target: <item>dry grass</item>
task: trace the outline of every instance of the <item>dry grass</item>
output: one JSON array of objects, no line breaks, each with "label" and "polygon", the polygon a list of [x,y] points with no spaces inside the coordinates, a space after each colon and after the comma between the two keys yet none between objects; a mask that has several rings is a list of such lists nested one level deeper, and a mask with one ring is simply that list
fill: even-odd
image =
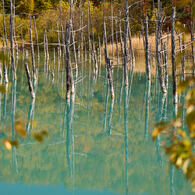
[{"label": "dry grass", "polygon": [[[135,56],[135,57],[139,56],[144,55],[144,46],[142,37],[140,38],[137,36],[133,36],[132,39],[132,44]],[[151,52],[155,54],[156,44],[155,46],[156,42],[155,39],[155,35],[151,35],[150,37],[149,35],[149,47],[151,50]],[[112,56],[112,49],[114,53],[115,58],[117,55],[117,46],[114,42],[113,49],[112,48],[112,44],[108,44],[108,48],[107,48],[109,56]],[[167,38],[163,39],[167,44],[167,48],[168,52],[171,52],[171,38],[169,35]],[[185,44],[191,42],[190,34],[186,35],[185,36]],[[176,50],[179,49],[179,41],[177,36],[176,39]],[[118,43],[118,48],[120,53],[120,43]],[[102,50],[103,52],[103,47]],[[165,36],[164,34],[163,36]]]},{"label": "dry grass", "polygon": [[[136,72],[145,73],[145,55],[144,50],[143,39],[138,37],[139,36],[135,36],[133,37],[132,38],[132,44],[135,56],[135,67],[134,71]],[[155,75],[156,69],[155,54],[156,50],[156,46],[155,35],[151,35],[150,37],[149,35],[149,46],[151,50],[152,53],[154,54],[152,58],[151,59],[151,73]],[[166,40],[167,46],[168,56],[168,60],[167,64],[168,64],[169,73],[171,73],[171,37],[169,36],[170,37],[164,39],[165,42]],[[115,43],[113,47],[114,54],[114,58],[112,58],[112,44],[108,44],[108,53],[111,59],[115,59],[113,61],[113,65],[117,65],[117,59],[116,61],[117,55],[117,47]],[[189,34],[185,36],[185,44],[187,44],[189,45],[186,50],[186,53],[191,53],[191,45],[187,43],[189,43],[191,42],[191,38]],[[178,52],[178,54],[176,60],[176,64],[179,66],[178,69],[180,72],[181,56]],[[122,61],[120,53],[120,43],[118,44],[119,54],[119,64],[123,65],[122,64]],[[179,50],[179,41],[177,37],[175,42],[176,46],[176,51],[180,51]],[[190,67],[192,66],[189,64],[192,64],[191,60],[191,58],[188,63],[185,64]],[[102,52],[104,52],[104,48],[102,46]]]}]

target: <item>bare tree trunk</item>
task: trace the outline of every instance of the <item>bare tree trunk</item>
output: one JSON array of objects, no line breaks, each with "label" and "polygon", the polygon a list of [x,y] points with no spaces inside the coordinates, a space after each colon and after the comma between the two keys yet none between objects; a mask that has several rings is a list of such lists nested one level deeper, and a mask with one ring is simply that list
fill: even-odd
[{"label": "bare tree trunk", "polygon": [[113,84],[112,73],[112,69],[110,59],[108,58],[107,45],[107,40],[106,29],[106,25],[104,20],[104,30],[103,28],[104,35],[104,39],[105,49],[104,47],[105,58],[107,69],[107,75],[109,83],[110,89],[111,98],[114,99],[114,89]]},{"label": "bare tree trunk", "polygon": [[98,71],[98,66],[97,59],[96,50],[94,36],[94,32],[93,35],[93,53],[94,67],[94,73],[97,77]]},{"label": "bare tree trunk", "polygon": [[192,42],[191,47],[192,53],[193,65],[193,69],[192,72],[193,70],[193,75],[195,75],[195,58],[194,43],[194,38],[195,40],[194,35],[194,23],[193,8],[193,0],[191,2],[191,7],[190,5],[191,9],[191,29],[190,27],[191,31],[190,29],[191,37],[191,42]]},{"label": "bare tree trunk", "polygon": [[[0,61],[0,84],[1,86],[3,76],[2,73],[2,65]],[[0,100],[1,102],[1,98]]]},{"label": "bare tree trunk", "polygon": [[145,57],[146,71],[147,77],[149,81],[151,78],[150,61],[149,63],[149,53],[148,38],[148,17],[146,14],[145,23]]},{"label": "bare tree trunk", "polygon": [[131,61],[133,68],[135,65],[135,59],[134,52],[133,48],[132,43],[131,31],[129,21],[128,24],[128,31],[129,41],[129,45],[130,49],[129,47],[131,56]]},{"label": "bare tree trunk", "polygon": [[65,46],[64,39],[65,41],[63,32],[64,31],[63,28],[62,19],[62,15],[61,11],[62,13],[61,6],[61,2],[60,5],[60,22],[61,34],[61,38],[62,48],[61,48],[63,56],[65,55]]},{"label": "bare tree trunk", "polygon": [[36,25],[36,20],[34,15],[33,19],[34,23],[34,29],[36,38],[37,52],[38,62],[40,58],[39,51],[39,43],[37,30]]},{"label": "bare tree trunk", "polygon": [[90,7],[89,0],[87,0],[87,8],[88,6],[87,10],[88,22],[87,21],[88,27],[88,38],[89,52],[89,63],[91,63],[92,48],[91,44],[91,40],[90,36],[91,30],[90,31],[91,26],[90,19],[91,18],[90,11]]},{"label": "bare tree trunk", "polygon": [[10,37],[11,53],[11,58],[12,70],[13,78],[15,81],[17,76],[16,75],[15,57],[14,50],[14,22],[13,7],[13,3],[12,1],[14,0],[10,0]]},{"label": "bare tree trunk", "polygon": [[124,55],[123,59],[124,57],[123,61],[124,75],[124,85],[127,86],[128,86],[128,46],[127,42],[128,38],[128,0],[125,0],[125,16],[124,21],[125,19],[124,28]]},{"label": "bare tree trunk", "polygon": [[36,80],[37,79],[36,76],[36,69],[35,64],[34,49],[33,41],[32,28],[32,20],[30,15],[30,37],[31,51],[32,66],[33,74],[33,79]]},{"label": "bare tree trunk", "polygon": [[117,70],[117,77],[118,77],[119,63],[119,54],[118,41],[118,36],[117,32],[118,34],[117,29],[117,20],[115,20],[115,36],[116,42],[115,43],[116,47],[117,61],[117,67],[118,65]]},{"label": "bare tree trunk", "polygon": [[22,58],[24,62],[25,55],[24,46],[24,42],[23,35],[22,26],[21,29],[21,34],[22,48]]},{"label": "bare tree trunk", "polygon": [[71,32],[72,43],[73,53],[74,58],[76,73],[76,79],[78,76],[78,70],[77,57],[75,46],[74,33],[72,24],[71,27],[72,27]]},{"label": "bare tree trunk", "polygon": [[167,60],[167,52],[166,41],[164,44],[164,49],[163,47],[164,53],[163,51],[164,55],[163,54],[164,58],[163,61],[165,73],[165,83],[167,91],[168,89],[168,73]]},{"label": "bare tree trunk", "polygon": [[176,93],[177,87],[177,83],[176,72],[175,57],[175,21],[176,9],[174,6],[172,9],[172,18],[171,33],[171,45],[172,61],[172,72],[173,88],[174,104],[177,104],[177,91]]},{"label": "bare tree trunk", "polygon": [[46,66],[47,62],[47,58],[46,45],[46,31],[45,29],[44,36],[44,73],[46,72],[46,68],[47,64]]},{"label": "bare tree trunk", "polygon": [[183,36],[182,40],[183,39],[182,45],[182,49],[183,55],[182,62],[181,66],[182,64],[182,79],[185,80],[185,43],[184,34],[183,32]]},{"label": "bare tree trunk", "polygon": [[114,58],[114,30],[113,17],[113,1],[111,0],[111,34],[112,48],[112,58]]},{"label": "bare tree trunk", "polygon": [[46,67],[46,73],[48,73],[49,69],[49,54],[48,43],[47,32],[45,28],[45,53]]},{"label": "bare tree trunk", "polygon": [[16,52],[16,59],[18,59],[18,46],[16,38],[15,25],[15,0],[13,0],[13,4],[12,2],[13,8],[13,21],[14,19],[13,28],[13,34],[14,46],[15,44],[14,48]]},{"label": "bare tree trunk", "polygon": [[3,44],[3,49],[5,46],[5,41],[6,43],[7,52],[8,50],[9,52],[8,48],[8,44],[7,37],[6,28],[5,17],[5,13],[4,0],[2,0],[3,14],[3,37],[4,35]]},{"label": "bare tree trunk", "polygon": [[60,31],[57,19],[56,22],[57,33],[58,47],[58,54],[60,58],[61,56],[61,47],[60,44],[61,46],[60,40],[60,36],[59,31]]},{"label": "bare tree trunk", "polygon": [[27,61],[25,64],[25,68],[27,76],[28,86],[29,86],[29,90],[33,99],[35,98],[35,94],[32,83],[30,73],[28,66],[28,65]]},{"label": "bare tree trunk", "polygon": [[101,42],[100,37],[98,37],[99,43],[99,74],[101,74]]},{"label": "bare tree trunk", "polygon": [[79,21],[80,25],[79,23],[80,27],[81,30],[80,31],[80,36],[81,40],[79,42],[78,56],[78,60],[79,58],[82,62],[84,60],[81,59],[83,48],[83,28],[82,30],[83,24],[83,10],[82,5],[83,1],[81,0],[80,0],[79,5],[79,12],[80,18],[79,16],[80,23]]},{"label": "bare tree trunk", "polygon": [[3,61],[3,65],[4,79],[5,85],[9,84],[8,83],[8,81],[7,68],[6,63],[7,62]]},{"label": "bare tree trunk", "polygon": [[161,11],[160,0],[158,0],[158,19],[156,33],[156,56],[157,60],[158,74],[159,79],[160,83],[161,89],[163,93],[167,93],[167,91],[165,86],[165,82],[163,74],[163,72],[160,60],[160,40],[161,24]]},{"label": "bare tree trunk", "polygon": [[66,68],[66,99],[69,100],[70,100],[71,91],[73,94],[74,90],[74,84],[73,80],[74,81],[73,77],[71,64],[70,62],[70,58],[69,47],[70,43],[71,29],[71,19],[69,24],[69,22],[67,22],[66,27],[65,45],[66,50],[65,54]]},{"label": "bare tree trunk", "polygon": [[122,36],[121,23],[121,13],[119,10],[119,17],[118,15],[119,19],[119,23],[118,21],[119,29],[119,35],[120,39],[121,51],[121,55],[123,59],[124,54],[123,41]]}]

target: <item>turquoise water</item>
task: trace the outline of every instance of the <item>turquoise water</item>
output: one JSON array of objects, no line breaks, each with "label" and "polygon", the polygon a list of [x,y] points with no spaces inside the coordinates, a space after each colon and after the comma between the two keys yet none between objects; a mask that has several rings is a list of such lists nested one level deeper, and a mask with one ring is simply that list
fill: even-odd
[{"label": "turquoise water", "polygon": [[[65,102],[65,73],[62,69],[58,74],[55,70],[54,80],[51,74],[44,74],[40,67],[38,83],[36,87],[36,101],[32,101],[29,92],[23,62],[18,67],[18,77],[16,87],[10,81],[7,94],[1,94],[1,108],[0,137],[1,141],[6,138],[13,138],[19,140],[19,147],[10,151],[6,150],[3,144],[0,144],[0,195],[6,195],[41,194],[46,193],[47,195],[54,194],[59,195],[63,194],[100,195],[128,194],[135,195],[166,195],[170,194],[183,195],[191,195],[191,188],[181,172],[170,166],[161,147],[163,138],[159,137],[156,142],[152,142],[151,135],[152,129],[155,122],[172,118],[172,106],[171,89],[167,97],[163,97],[160,93],[160,89],[157,81],[154,77],[150,85],[146,79],[144,74],[137,73],[131,74],[130,84],[128,90],[128,107],[124,102],[124,96],[125,92],[122,83],[122,70],[114,69],[115,101],[111,102],[104,69],[102,66],[101,73],[95,78],[88,68],[79,68],[79,73],[76,85],[75,101],[70,105]],[[15,119],[25,123],[28,136],[25,138],[20,137],[16,131],[12,128],[12,123]],[[42,130],[47,130],[49,135],[40,143],[33,139],[32,134]],[[13,113],[14,101],[15,103],[15,110]]]}]

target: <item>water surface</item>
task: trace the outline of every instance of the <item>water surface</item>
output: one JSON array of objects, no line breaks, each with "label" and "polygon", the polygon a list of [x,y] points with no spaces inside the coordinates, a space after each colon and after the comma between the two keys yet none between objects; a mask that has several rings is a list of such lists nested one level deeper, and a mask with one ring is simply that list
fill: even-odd
[{"label": "water surface", "polygon": [[[1,141],[6,138],[15,138],[19,140],[19,147],[8,152],[1,143],[0,146],[0,194],[4,195],[13,194],[17,195],[30,194],[54,194],[59,195],[63,194],[100,195],[129,194],[134,195],[166,195],[170,194],[183,195],[188,195],[192,193],[188,183],[181,172],[170,166],[161,147],[163,138],[159,137],[156,142],[152,141],[151,136],[152,128],[154,123],[160,120],[168,120],[172,118],[172,104],[171,89],[166,97],[162,96],[158,82],[153,76],[151,83],[147,81],[144,73],[134,73],[133,78],[130,72],[130,84],[128,90],[127,106],[124,101],[124,94],[126,94],[123,85],[123,76],[122,69],[114,68],[115,99],[113,103],[110,98],[104,67],[101,68],[101,73],[95,78],[89,68],[79,68],[79,74],[77,79],[75,101],[70,105],[65,102],[65,73],[62,69],[58,74],[55,70],[54,80],[51,74],[45,74],[40,66],[38,83],[36,87],[36,100],[32,101],[28,88],[23,63],[19,61],[17,85],[15,89],[10,81],[7,94],[1,94],[1,108],[0,137]],[[27,138],[21,138],[12,127],[13,120],[20,120],[25,122],[28,134]],[[42,144],[32,138],[32,133],[41,130],[47,130],[49,134]],[[13,113],[14,100],[15,102],[15,112]]]}]

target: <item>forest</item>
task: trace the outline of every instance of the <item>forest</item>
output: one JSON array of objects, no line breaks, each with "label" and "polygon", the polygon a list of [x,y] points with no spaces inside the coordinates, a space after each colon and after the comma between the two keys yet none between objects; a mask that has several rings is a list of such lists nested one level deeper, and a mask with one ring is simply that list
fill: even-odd
[{"label": "forest", "polygon": [[32,194],[92,194],[113,195],[117,194],[190,195],[195,192],[195,42],[195,1],[190,0],[39,0],[0,0],[0,7],[0,182],[0,194],[9,195],[14,193],[19,195]]}]

